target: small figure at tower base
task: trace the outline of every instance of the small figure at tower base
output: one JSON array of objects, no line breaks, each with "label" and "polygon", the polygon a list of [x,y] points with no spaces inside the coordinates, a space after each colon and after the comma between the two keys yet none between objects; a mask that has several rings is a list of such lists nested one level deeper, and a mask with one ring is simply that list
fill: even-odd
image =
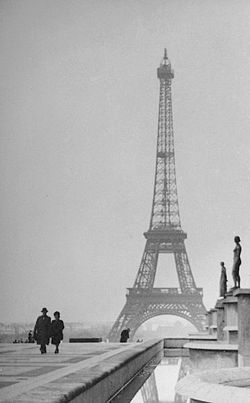
[{"label": "small figure at tower base", "polygon": [[128,341],[129,337],[130,328],[126,328],[128,329],[123,329],[121,333],[120,342],[122,343],[126,343]]}]

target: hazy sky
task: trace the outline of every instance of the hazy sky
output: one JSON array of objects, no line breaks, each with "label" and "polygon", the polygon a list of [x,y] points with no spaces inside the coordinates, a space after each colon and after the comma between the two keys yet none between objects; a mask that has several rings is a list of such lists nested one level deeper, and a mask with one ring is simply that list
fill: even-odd
[{"label": "hazy sky", "polygon": [[[231,287],[233,237],[239,234],[242,240],[242,287],[250,287],[250,52],[250,0],[179,0],[139,0],[20,1],[2,0],[0,4],[1,14],[0,42],[1,60],[0,68],[1,126],[0,148],[1,222],[0,241],[1,263],[0,321],[33,321],[45,305],[51,315],[54,310],[61,310],[64,321],[115,320],[125,302],[126,288],[133,285],[145,244],[143,233],[149,226],[153,188],[157,129],[159,86],[156,71],[166,46],[175,74],[172,87],[177,179],[182,229],[188,233],[186,247],[197,286],[204,288],[204,302],[207,308],[213,307],[219,291],[220,260],[225,260]],[[159,268],[157,286],[175,286],[177,277],[175,270]]]}]

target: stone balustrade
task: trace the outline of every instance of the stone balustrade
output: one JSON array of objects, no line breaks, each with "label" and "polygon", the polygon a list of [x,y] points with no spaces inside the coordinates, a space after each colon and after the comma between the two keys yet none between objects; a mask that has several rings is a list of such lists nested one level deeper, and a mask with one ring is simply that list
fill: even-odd
[{"label": "stone balustrade", "polygon": [[[239,290],[238,288],[232,292],[228,293],[225,298],[218,299],[216,303],[215,308],[211,309],[207,312],[208,324],[207,328],[208,334],[212,335],[216,335],[218,341],[223,341],[227,344],[238,344],[238,312],[239,298],[237,297]],[[250,297],[250,288],[249,290],[249,299]]]},{"label": "stone balustrade", "polygon": [[243,366],[250,365],[250,289],[235,289],[226,294],[225,298],[219,298],[216,303],[214,308],[210,309],[207,313],[207,331],[208,335],[216,337],[216,341],[226,345],[230,344],[239,346],[239,365]]},{"label": "stone balustrade", "polygon": [[217,336],[217,310],[215,309],[210,309],[208,312],[208,331],[209,335],[216,336]]},{"label": "stone balustrade", "polygon": [[237,303],[238,309],[237,308],[238,326],[238,360],[239,366],[250,366],[250,289],[238,289],[234,291],[234,295],[237,299]]},{"label": "stone balustrade", "polygon": [[218,341],[222,341],[224,338],[225,317],[225,312],[224,305],[221,300],[218,300],[216,303],[215,307],[216,311],[217,332],[217,339]]},{"label": "stone balustrade", "polygon": [[224,313],[225,317],[224,321],[225,325],[223,329],[224,333],[224,339],[226,343],[231,344],[237,344],[238,342],[238,306],[237,302],[238,302],[236,297],[230,295],[225,298],[223,302],[224,308]]},{"label": "stone balustrade", "polygon": [[[185,394],[190,397],[191,402],[210,402],[214,403],[221,402],[230,403],[250,401],[250,394],[237,386],[243,386],[249,388],[250,358],[250,289],[235,289],[228,292],[224,298],[219,298],[216,303],[215,307],[207,312],[207,333],[208,337],[216,337],[216,341],[201,342],[196,341],[187,343],[184,347],[189,349],[189,353],[192,366],[192,375],[178,382],[176,390],[181,394]],[[226,383],[228,388],[217,386],[215,381],[208,381],[208,376],[213,376],[215,370],[218,377],[227,374]],[[202,376],[204,381],[201,387],[197,386]],[[247,380],[244,371],[247,371]],[[213,371],[205,373],[209,369]]]}]

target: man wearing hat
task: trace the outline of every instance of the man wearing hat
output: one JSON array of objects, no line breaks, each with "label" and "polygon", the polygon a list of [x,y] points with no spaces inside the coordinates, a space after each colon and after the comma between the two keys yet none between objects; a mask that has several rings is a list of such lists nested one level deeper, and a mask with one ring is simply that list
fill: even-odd
[{"label": "man wearing hat", "polygon": [[47,351],[46,352],[46,347],[49,343],[51,321],[51,319],[47,314],[48,311],[46,307],[41,310],[42,314],[42,315],[38,317],[34,328],[33,336],[37,343],[40,347],[41,354],[45,354]]}]

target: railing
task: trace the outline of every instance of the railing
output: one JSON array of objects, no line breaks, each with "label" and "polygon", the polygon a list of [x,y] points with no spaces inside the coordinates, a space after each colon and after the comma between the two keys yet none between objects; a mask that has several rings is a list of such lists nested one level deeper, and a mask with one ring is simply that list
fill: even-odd
[{"label": "railing", "polygon": [[180,294],[182,293],[180,288],[153,288],[152,291],[152,293],[157,294],[163,294],[161,293],[168,294]]},{"label": "railing", "polygon": [[181,295],[188,294],[186,295],[195,294],[199,293],[197,294],[203,295],[203,290],[202,288],[198,288],[194,290],[191,290],[187,293],[182,292],[181,288],[176,288],[173,287],[169,288],[151,288],[153,289],[147,288],[128,288],[128,293],[126,294],[135,295],[141,294],[145,295],[149,294],[150,295],[156,295],[165,294],[174,295],[178,295],[183,294]]}]

